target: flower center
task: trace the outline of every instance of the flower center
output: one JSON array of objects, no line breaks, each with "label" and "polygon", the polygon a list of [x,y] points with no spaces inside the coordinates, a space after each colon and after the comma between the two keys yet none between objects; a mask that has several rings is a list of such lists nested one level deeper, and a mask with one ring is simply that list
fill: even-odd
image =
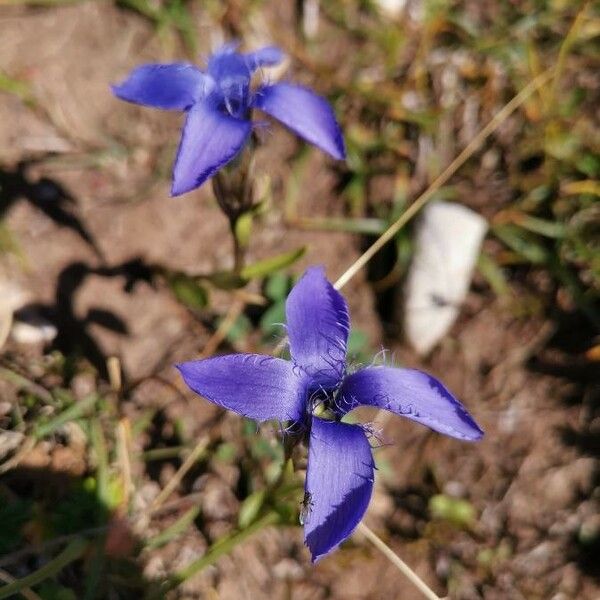
[{"label": "flower center", "polygon": [[234,118],[243,119],[248,118],[248,107],[249,86],[246,80],[232,80],[221,83],[221,89],[223,101],[220,108]]},{"label": "flower center", "polygon": [[320,388],[309,394],[307,410],[310,414],[326,420],[338,420],[334,408],[337,394],[337,390],[325,390]]}]

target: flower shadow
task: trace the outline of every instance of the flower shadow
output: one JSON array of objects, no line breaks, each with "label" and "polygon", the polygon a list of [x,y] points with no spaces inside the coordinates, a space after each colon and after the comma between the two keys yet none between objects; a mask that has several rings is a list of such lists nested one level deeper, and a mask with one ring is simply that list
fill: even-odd
[{"label": "flower shadow", "polygon": [[76,214],[73,208],[76,202],[72,195],[59,183],[47,177],[34,178],[29,174],[29,167],[37,161],[29,160],[22,160],[12,169],[0,168],[0,219],[19,200],[24,199],[58,225],[69,229],[78,235],[94,252],[98,258],[102,260],[102,253],[93,236],[86,226]]}]

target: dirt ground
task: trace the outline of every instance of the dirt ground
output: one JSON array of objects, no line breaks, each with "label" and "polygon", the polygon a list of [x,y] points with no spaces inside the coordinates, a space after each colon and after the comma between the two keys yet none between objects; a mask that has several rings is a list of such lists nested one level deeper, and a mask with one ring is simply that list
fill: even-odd
[{"label": "dirt ground", "polygon": [[[180,419],[192,439],[216,434],[234,443],[242,425],[230,414],[214,422],[216,410],[184,391],[171,364],[200,352],[213,332],[211,325],[181,306],[164,285],[141,282],[125,291],[122,266],[135,259],[191,272],[211,272],[231,267],[231,249],[227,223],[207,187],[179,198],[168,197],[170,167],[181,117],[126,105],[113,98],[107,84],[120,80],[136,63],[172,59],[182,50],[178,43],[161,43],[149,21],[107,3],[90,2],[49,8],[3,7],[0,16],[0,64],[3,71],[28,82],[35,103],[26,103],[14,95],[0,95],[0,207],[5,225],[18,243],[19,253],[1,258],[2,274],[21,286],[33,311],[59,321],[63,329],[55,343],[65,352],[83,348],[89,361],[102,372],[106,356],[120,356],[127,382],[158,375],[175,386],[175,392],[148,379],[120,407],[123,415],[140,415],[148,406],[162,409],[165,421],[155,432],[164,441]],[[378,309],[378,298],[363,271],[344,289],[355,327],[367,333],[371,348],[389,347],[400,364],[430,370],[461,398],[487,434],[477,445],[457,443],[400,419],[375,417],[383,426],[387,444],[376,452],[380,472],[366,522],[439,593],[462,599],[593,599],[599,597],[598,369],[584,357],[592,336],[581,316],[558,305],[553,320],[543,316],[520,316],[477,279],[452,332],[426,361],[409,351]],[[181,587],[176,598],[415,599],[421,596],[382,555],[357,534],[335,554],[312,567],[299,527],[266,529]],[[283,216],[284,186],[300,144],[286,132],[275,126],[258,150],[258,171],[269,169],[273,192],[272,209],[257,221],[249,252],[249,261],[306,245],[309,249],[293,271],[315,263],[324,264],[332,281],[358,256],[366,241],[355,234],[307,231],[286,226]],[[199,495],[204,523],[158,550],[145,550],[136,562],[143,577],[155,579],[189,563],[236,521],[240,500],[236,491],[240,474],[238,464],[191,473],[175,496]],[[310,149],[299,209],[306,216],[343,216],[335,165]],[[468,501],[477,516],[464,528],[430,517],[429,498],[438,493]],[[151,470],[137,463],[135,503],[143,507],[170,478],[178,463],[164,460]],[[202,53],[208,53],[213,40],[210,18],[197,8]],[[186,505],[147,524],[146,535],[156,534],[175,520]],[[272,2],[268,24],[284,22],[283,31],[290,29],[290,11]],[[215,312],[224,315],[233,300],[225,292],[214,293]],[[11,342],[7,351],[22,364],[29,351]],[[498,181],[488,181],[468,203],[487,193],[497,194]],[[237,351],[258,350],[259,341],[251,336],[237,345]],[[515,290],[536,284],[525,277],[512,283]],[[47,211],[51,203],[62,208],[58,216]],[[137,440],[143,450],[151,447],[151,439]],[[265,431],[266,439],[276,439],[275,432]]]}]

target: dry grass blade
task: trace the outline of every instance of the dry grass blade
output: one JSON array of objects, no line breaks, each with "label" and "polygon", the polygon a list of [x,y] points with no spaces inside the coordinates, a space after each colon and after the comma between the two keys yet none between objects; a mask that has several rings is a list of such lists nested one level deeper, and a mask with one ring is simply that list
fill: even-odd
[{"label": "dry grass blade", "polygon": [[206,450],[209,443],[209,438],[205,436],[200,440],[175,474],[154,501],[151,506],[150,511],[155,512],[173,492],[175,490],[187,473]]},{"label": "dry grass blade", "polygon": [[206,344],[199,357],[201,359],[207,358],[213,355],[220,345],[225,339],[235,324],[236,321],[243,311],[246,305],[245,301],[236,299],[232,304],[224,318],[215,332]]},{"label": "dry grass blade", "polygon": [[428,201],[432,199],[435,194],[467,161],[481,146],[486,139],[519,107],[537,90],[552,78],[552,69],[544,72],[535,78],[501,109],[452,162],[432,183],[425,192],[418,197],[407,209],[339,278],[333,286],[338,290],[344,287],[356,274],[361,268],[365,266],[378,251],[398,233],[403,226],[410,221]]},{"label": "dry grass blade", "polygon": [[441,600],[421,579],[405,562],[400,559],[388,545],[367,526],[361,522],[356,530],[361,532],[393,565],[415,585],[428,600]]}]

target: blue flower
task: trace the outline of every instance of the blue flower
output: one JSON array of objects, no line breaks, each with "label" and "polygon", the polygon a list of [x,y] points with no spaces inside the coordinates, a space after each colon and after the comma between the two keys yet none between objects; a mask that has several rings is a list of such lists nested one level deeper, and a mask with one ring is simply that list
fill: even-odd
[{"label": "blue flower", "polygon": [[136,67],[124,82],[111,88],[113,93],[122,100],[161,109],[186,111],[187,115],[174,166],[171,195],[176,196],[198,187],[236,156],[247,142],[252,130],[251,111],[256,108],[275,118],[303,138],[337,159],[345,159],[345,148],[341,132],[330,105],[322,98],[306,88],[288,83],[265,84],[252,91],[251,82],[253,73],[262,66],[276,65],[282,60],[283,54],[277,47],[266,47],[252,53],[242,54],[235,51],[235,45],[226,45],[209,58],[206,73],[188,63],[149,64]]},{"label": "blue flower", "polygon": [[[192,390],[216,404],[257,421],[269,420],[290,421],[307,432],[309,448],[305,492],[309,515],[304,524],[305,541],[315,561],[332,551],[353,532],[366,511],[373,489],[374,465],[367,427],[342,421],[342,417],[357,406],[365,405],[387,410],[427,426],[436,431],[462,440],[476,441],[484,434],[459,401],[436,379],[421,371],[383,366],[370,366],[351,373],[347,371],[346,348],[350,327],[347,303],[326,278],[322,267],[311,267],[288,295],[286,313],[291,361],[255,354],[235,354],[188,362],[177,365],[185,381]],[[333,418],[322,418],[328,412]]]}]

